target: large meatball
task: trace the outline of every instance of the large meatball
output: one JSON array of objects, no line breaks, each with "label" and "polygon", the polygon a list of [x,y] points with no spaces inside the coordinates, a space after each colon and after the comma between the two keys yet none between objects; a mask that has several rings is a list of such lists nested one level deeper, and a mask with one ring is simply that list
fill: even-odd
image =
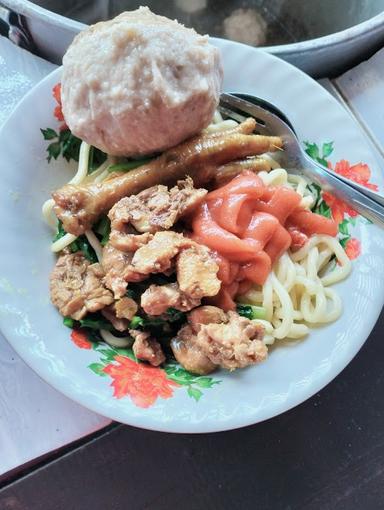
[{"label": "large meatball", "polygon": [[202,36],[175,21],[154,14],[145,6],[135,11],[126,12],[109,21],[97,23],[80,33],[69,47],[63,59],[62,92],[62,102],[65,119],[73,134],[111,155],[137,156],[164,150],[195,134],[208,125],[218,104],[222,77],[222,69],[218,50],[208,43],[207,36]]}]

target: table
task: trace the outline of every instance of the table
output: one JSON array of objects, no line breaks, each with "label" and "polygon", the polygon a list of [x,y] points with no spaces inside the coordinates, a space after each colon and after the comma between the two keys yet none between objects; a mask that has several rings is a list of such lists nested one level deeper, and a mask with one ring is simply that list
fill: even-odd
[{"label": "table", "polygon": [[[117,424],[84,409],[59,394],[44,383],[21,361],[4,339],[0,337],[0,483],[0,510],[123,509],[167,509],[181,505],[187,510],[236,509],[307,510],[324,509],[375,510],[384,507],[384,401],[384,378],[382,369],[384,317],[382,313],[371,335],[359,354],[337,378],[319,393],[296,408],[272,420],[236,431],[206,435],[176,435],[155,433]],[[379,160],[383,163],[384,134],[381,130],[384,109],[381,105],[384,54],[383,49],[371,59],[332,81],[322,79],[321,84],[344,102],[359,122]],[[51,65],[34,58],[26,65],[26,55],[0,37],[0,98],[4,98],[10,80],[21,80],[20,96],[51,69]],[[5,114],[4,103],[0,103],[0,123]],[[16,98],[5,105],[9,111]],[[20,76],[20,61],[26,74]]]}]

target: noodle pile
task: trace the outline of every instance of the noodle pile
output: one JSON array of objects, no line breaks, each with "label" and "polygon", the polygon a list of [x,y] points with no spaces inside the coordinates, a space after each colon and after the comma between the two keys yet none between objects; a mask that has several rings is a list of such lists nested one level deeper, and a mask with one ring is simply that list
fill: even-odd
[{"label": "noodle pile", "polygon": [[[263,286],[253,285],[251,289],[236,298],[239,303],[261,306],[266,310],[265,320],[254,319],[265,327],[264,343],[269,344],[285,338],[301,338],[309,333],[310,326],[334,321],[339,318],[342,312],[342,303],[340,297],[330,286],[346,278],[351,270],[351,262],[336,238],[326,235],[313,235],[305,245],[296,252],[287,251],[278,259]],[[257,174],[266,186],[285,186],[295,190],[302,198],[299,206],[309,210],[314,200],[307,181],[301,176],[289,174],[267,155],[262,156],[270,161],[272,169],[269,173],[262,171]],[[88,175],[90,145],[82,141],[80,152],[78,169],[70,184],[79,184],[91,182],[102,182],[109,174],[108,167],[115,162],[111,156],[96,170]],[[209,132],[224,131],[238,124],[234,121],[222,119],[217,112],[213,122],[205,131]],[[57,219],[53,213],[54,200],[49,198],[44,204],[42,210],[45,220],[53,229],[57,229]],[[62,250],[78,238],[74,235],[67,233],[62,237],[51,244],[51,250],[56,253]],[[87,230],[85,234],[99,261],[101,262],[102,246],[92,230]],[[124,346],[127,339],[116,337],[109,332],[102,330],[100,334],[106,342],[118,347]]]},{"label": "noodle pile", "polygon": [[[255,287],[237,299],[243,303],[263,306],[266,310],[266,320],[258,320],[265,328],[265,343],[272,344],[276,339],[291,338],[300,338],[308,334],[310,325],[329,323],[338,319],[342,312],[342,302],[336,291],[328,287],[346,278],[351,273],[351,263],[344,250],[336,238],[325,235],[313,235],[305,245],[296,252],[289,251],[282,255],[275,265],[273,270],[262,287]],[[303,177],[296,175],[288,175],[284,169],[276,168],[268,174],[264,172],[258,174],[267,185],[283,185],[291,187],[302,196],[302,206],[309,208],[312,203],[312,197],[308,189],[307,182]]]}]

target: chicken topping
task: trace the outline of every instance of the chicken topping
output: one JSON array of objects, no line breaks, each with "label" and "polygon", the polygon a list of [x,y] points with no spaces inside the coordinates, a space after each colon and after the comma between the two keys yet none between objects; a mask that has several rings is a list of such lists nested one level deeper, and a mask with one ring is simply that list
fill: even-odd
[{"label": "chicken topping", "polygon": [[131,320],[138,310],[138,306],[136,302],[132,299],[128,297],[123,297],[122,299],[118,300],[115,304],[116,317],[118,318]]},{"label": "chicken topping", "polygon": [[178,254],[181,249],[189,247],[196,243],[180,234],[172,231],[162,231],[154,234],[153,239],[136,251],[131,262],[133,270],[144,275],[152,273],[166,272],[171,267],[174,257]]},{"label": "chicken topping", "polygon": [[92,264],[80,253],[73,253],[60,256],[51,274],[50,281],[50,289],[51,301],[59,310],[62,315],[70,317],[76,320],[80,320],[89,312],[95,312],[114,302],[114,300],[111,292],[104,286],[102,282],[104,275],[102,266],[98,263]]},{"label": "chicken topping", "polygon": [[168,284],[159,286],[157,285],[150,285],[146,291],[141,295],[141,306],[147,314],[155,316],[160,315],[166,312],[168,308],[174,308],[181,311],[188,311],[200,304],[200,299],[193,298],[181,291],[177,283]]},{"label": "chicken topping", "polygon": [[150,337],[150,333],[134,330],[129,330],[130,335],[135,339],[132,348],[136,358],[140,360],[147,361],[154,366],[158,366],[164,362],[166,358],[162,350],[160,343],[156,340]]},{"label": "chicken topping", "polygon": [[127,225],[126,231],[112,230],[110,234],[109,241],[111,245],[115,248],[124,252],[133,252],[142,246],[148,243],[152,238],[152,234],[148,233],[139,234],[135,233],[133,228]]},{"label": "chicken topping", "polygon": [[196,334],[200,331],[202,325],[224,323],[228,322],[227,314],[220,308],[215,306],[207,305],[205,306],[201,306],[191,311],[188,315],[188,322]]},{"label": "chicken topping", "polygon": [[244,367],[264,360],[267,356],[267,348],[262,341],[264,334],[264,329],[261,325],[253,323],[251,320],[241,316],[235,312],[229,311],[227,314],[227,322],[217,324],[213,323],[201,325],[200,330],[197,335],[197,344],[205,355],[214,363],[220,366],[231,370]]},{"label": "chicken topping", "polygon": [[103,249],[102,265],[105,272],[105,279],[104,279],[106,287],[112,290],[116,299],[122,298],[125,294],[127,289],[127,282],[135,282],[143,280],[147,276],[141,274],[137,271],[133,270],[131,266],[131,262],[133,257],[133,253],[126,253],[114,248],[109,242]]},{"label": "chicken topping", "polygon": [[118,239],[120,235],[126,235],[128,226],[131,225],[139,232],[144,233],[154,233],[161,230],[168,230],[183,216],[195,208],[202,200],[207,193],[206,189],[194,189],[192,178],[188,177],[183,181],[179,181],[178,184],[169,190],[166,186],[161,185],[153,186],[143,191],[138,194],[123,198],[113,206],[108,215],[111,221],[111,233],[114,239]]},{"label": "chicken topping", "polygon": [[171,347],[176,358],[183,367],[192,372],[203,375],[212,371],[218,366],[231,370],[244,367],[264,360],[267,355],[267,348],[262,341],[264,333],[263,327],[231,311],[226,313],[219,308],[212,306],[202,306],[191,311],[188,315],[189,324],[181,329],[176,338],[171,341]]},{"label": "chicken topping", "polygon": [[117,315],[115,303],[105,308],[103,308],[101,312],[104,317],[109,321],[110,321],[114,328],[118,331],[122,332],[127,330],[129,326],[130,321],[124,318],[118,318]]},{"label": "chicken topping", "polygon": [[217,368],[215,364],[211,362],[209,358],[202,352],[196,341],[196,336],[191,326],[187,325],[179,330],[177,337],[171,340],[171,347],[176,360],[187,370],[192,373],[203,375],[209,374]]},{"label": "chicken topping", "polygon": [[177,274],[177,278],[181,291],[185,293],[192,298],[200,299],[206,296],[215,296],[220,291],[221,283],[217,276],[219,267],[211,255],[209,249],[201,245],[196,244],[184,250],[178,255],[176,263]]}]

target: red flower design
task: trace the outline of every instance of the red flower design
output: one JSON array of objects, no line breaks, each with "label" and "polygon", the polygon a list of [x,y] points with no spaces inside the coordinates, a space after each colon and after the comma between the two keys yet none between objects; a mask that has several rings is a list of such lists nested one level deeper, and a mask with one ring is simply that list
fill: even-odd
[{"label": "red flower design", "polygon": [[355,238],[350,238],[347,242],[345,246],[345,251],[348,257],[352,260],[357,258],[361,253],[361,244],[359,240]]},{"label": "red flower design", "polygon": [[[54,109],[54,115],[59,122],[65,121],[64,116],[62,111],[61,92],[61,83],[58,83],[53,87],[52,92],[53,96],[58,104]],[[63,124],[60,128],[61,130],[67,128],[66,124]]]},{"label": "red flower design", "polygon": [[338,174],[350,179],[359,184],[375,191],[378,191],[378,186],[369,182],[371,176],[371,172],[368,165],[363,163],[359,163],[351,166],[348,160],[342,160],[336,163],[334,170]]},{"label": "red flower design", "polygon": [[72,340],[79,348],[86,349],[91,349],[92,347],[92,342],[90,342],[86,334],[83,330],[79,329],[75,330],[73,330],[70,335]]},{"label": "red flower design", "polygon": [[[348,160],[339,160],[333,169],[332,165],[329,161],[327,166],[338,174],[350,179],[359,184],[375,191],[378,191],[378,186],[369,182],[371,176],[371,172],[368,165],[363,163],[359,163],[351,166]],[[323,198],[326,203],[331,209],[333,219],[340,224],[344,218],[344,214],[348,214],[350,217],[354,217],[358,216],[358,213],[344,202],[338,199],[328,192],[323,193]]]},{"label": "red flower design", "polygon": [[114,360],[118,364],[109,364],[102,370],[112,377],[113,381],[111,385],[114,389],[114,397],[119,398],[129,395],[136,406],[147,408],[154,404],[157,398],[169,399],[173,394],[173,387],[177,387],[180,385],[166,378],[166,373],[162,370],[143,363],[138,363],[125,356],[117,355]]},{"label": "red flower design", "polygon": [[358,216],[358,213],[346,203],[332,195],[332,193],[324,192],[322,196],[325,202],[331,209],[333,219],[338,223],[338,224],[342,222],[344,218],[344,214],[348,214],[350,217],[354,217]]}]

